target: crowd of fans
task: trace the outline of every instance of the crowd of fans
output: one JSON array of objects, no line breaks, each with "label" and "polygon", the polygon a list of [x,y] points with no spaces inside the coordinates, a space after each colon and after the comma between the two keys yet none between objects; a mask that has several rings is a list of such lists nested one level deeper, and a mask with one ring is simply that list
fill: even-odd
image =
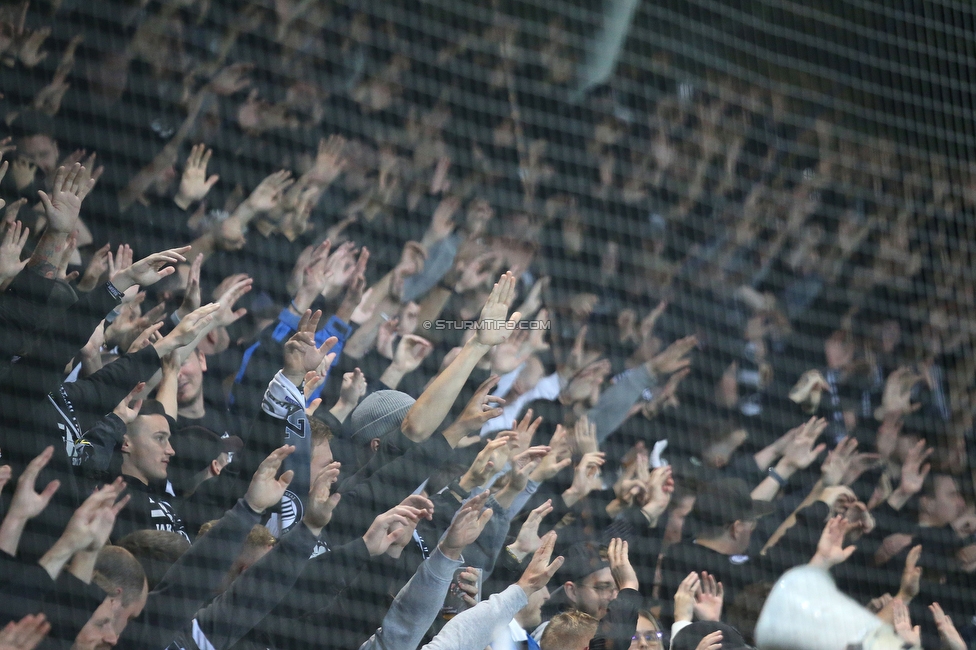
[{"label": "crowd of fans", "polygon": [[0,251],[0,489],[0,650],[37,648],[240,649],[708,649],[754,646],[756,621],[777,578],[801,564],[830,573],[839,588],[889,624],[908,646],[963,650],[976,642],[976,511],[973,504],[973,343],[976,315],[966,219],[976,207],[976,172],[880,138],[865,138],[782,92],[717,77],[692,84],[661,54],[639,71],[622,65],[611,82],[574,104],[569,93],[579,55],[561,20],[530,37],[496,8],[477,20],[423,3],[387,2],[382,17],[327,1],[37,0],[0,6],[0,196],[4,205]]}]

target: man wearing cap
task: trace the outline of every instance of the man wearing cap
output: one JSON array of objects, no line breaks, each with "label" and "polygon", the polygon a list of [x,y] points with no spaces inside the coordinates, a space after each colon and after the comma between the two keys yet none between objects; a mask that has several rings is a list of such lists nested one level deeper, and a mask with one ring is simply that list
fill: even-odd
[{"label": "man wearing cap", "polygon": [[[608,562],[602,555],[597,545],[590,543],[582,543],[571,547],[567,553],[565,562],[558,575],[563,584],[552,595],[550,603],[561,611],[574,610],[582,612],[598,620],[602,619],[606,614],[610,604],[617,596],[618,590]],[[532,635],[535,639],[540,640],[548,622],[539,626]],[[550,618],[555,612],[550,610]]]},{"label": "man wearing cap", "polygon": [[722,479],[708,485],[696,500],[693,513],[697,534],[692,541],[685,540],[670,547],[662,562],[662,599],[672,599],[682,579],[692,572],[708,572],[724,585],[725,604],[730,604],[737,592],[747,585],[763,580],[763,572],[747,554],[754,529],[759,518],[771,513],[774,507],[771,503],[752,499],[749,487],[740,479]]},{"label": "man wearing cap", "polygon": [[203,523],[220,517],[227,508],[223,505],[227,500],[216,498],[220,492],[238,487],[219,485],[223,470],[243,447],[243,441],[237,436],[222,437],[213,431],[200,426],[192,426],[177,431],[170,441],[175,453],[169,465],[168,477],[176,494],[183,499],[181,512],[184,516],[184,522],[190,532],[195,535]]}]

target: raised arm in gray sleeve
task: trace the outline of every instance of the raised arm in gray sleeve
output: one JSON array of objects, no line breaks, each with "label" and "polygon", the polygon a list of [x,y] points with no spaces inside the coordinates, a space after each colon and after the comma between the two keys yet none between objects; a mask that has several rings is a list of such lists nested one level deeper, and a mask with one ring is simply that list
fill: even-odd
[{"label": "raised arm in gray sleeve", "polygon": [[657,384],[657,378],[642,364],[623,375],[617,382],[601,394],[597,404],[587,414],[589,420],[596,424],[598,441],[601,445],[610,435],[620,427],[627,418],[630,409],[640,398],[644,390],[654,388]]},{"label": "raised arm in gray sleeve", "polygon": [[461,560],[452,560],[443,555],[437,547],[429,558],[422,563],[412,578],[399,592],[375,634],[361,646],[359,650],[414,650],[434,621],[443,604],[455,571],[462,564]]}]

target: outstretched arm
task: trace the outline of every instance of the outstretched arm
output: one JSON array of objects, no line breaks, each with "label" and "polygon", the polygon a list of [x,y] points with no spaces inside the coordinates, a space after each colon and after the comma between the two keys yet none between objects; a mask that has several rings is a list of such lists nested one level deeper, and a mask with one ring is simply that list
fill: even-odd
[{"label": "outstretched arm", "polygon": [[[462,387],[480,360],[493,346],[506,340],[514,329],[506,329],[507,322],[517,323],[520,317],[517,312],[509,319],[508,310],[515,297],[516,278],[508,271],[496,283],[481,313],[478,334],[467,343],[455,359],[435,378],[406,415],[400,428],[407,438],[415,442],[421,442],[427,439],[440,425],[452,407]],[[458,441],[451,441],[454,447]]]}]

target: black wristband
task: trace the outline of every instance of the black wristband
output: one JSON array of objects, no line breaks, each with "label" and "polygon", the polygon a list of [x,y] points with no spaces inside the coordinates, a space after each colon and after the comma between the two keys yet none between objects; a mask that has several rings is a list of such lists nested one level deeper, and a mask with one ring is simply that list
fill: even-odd
[{"label": "black wristband", "polygon": [[109,282],[106,282],[106,288],[110,294],[117,302],[121,302],[124,297],[124,292],[122,292],[117,288],[113,284],[110,280]]},{"label": "black wristband", "polygon": [[773,466],[768,469],[768,475],[772,478],[782,487],[786,486],[788,481],[777,472]]}]

